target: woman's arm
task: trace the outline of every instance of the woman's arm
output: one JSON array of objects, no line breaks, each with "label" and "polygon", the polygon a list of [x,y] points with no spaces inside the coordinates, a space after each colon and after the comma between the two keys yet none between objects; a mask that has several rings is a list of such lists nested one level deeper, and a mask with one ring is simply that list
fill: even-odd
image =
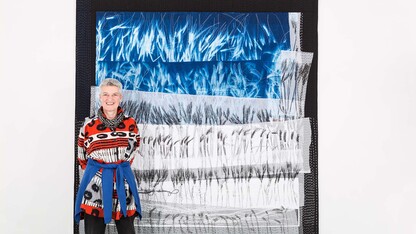
[{"label": "woman's arm", "polygon": [[134,140],[132,153],[131,152],[132,159],[130,161],[130,165],[132,164],[136,155],[138,155],[138,151],[140,144],[140,133],[138,129],[137,123],[133,119],[134,123],[134,127],[133,131],[135,135]]},{"label": "woman's arm", "polygon": [[87,117],[83,125],[80,129],[78,137],[77,146],[78,150],[77,157],[79,163],[82,169],[86,169],[87,159],[85,146],[84,144],[86,139],[85,132],[86,122],[87,124],[88,120]]}]

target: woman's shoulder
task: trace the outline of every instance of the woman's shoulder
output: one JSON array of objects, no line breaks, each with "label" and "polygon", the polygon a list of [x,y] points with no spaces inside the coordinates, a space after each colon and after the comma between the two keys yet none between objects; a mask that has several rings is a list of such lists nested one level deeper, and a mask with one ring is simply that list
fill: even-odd
[{"label": "woman's shoulder", "polygon": [[83,125],[84,127],[88,125],[89,126],[93,126],[98,119],[98,116],[94,115],[86,117],[85,117]]},{"label": "woman's shoulder", "polygon": [[134,118],[133,117],[126,114],[124,114],[124,120],[122,121],[135,122],[136,122]]}]

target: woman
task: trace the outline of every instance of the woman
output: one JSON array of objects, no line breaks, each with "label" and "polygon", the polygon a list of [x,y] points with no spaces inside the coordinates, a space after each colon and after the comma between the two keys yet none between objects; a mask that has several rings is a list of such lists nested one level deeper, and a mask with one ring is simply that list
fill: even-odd
[{"label": "woman", "polygon": [[133,118],[125,116],[122,109],[119,105],[122,99],[122,85],[119,81],[109,78],[102,81],[100,88],[100,98],[101,106],[97,113],[97,116],[87,118],[80,131],[78,139],[78,160],[81,167],[85,171],[82,179],[76,199],[75,208],[75,219],[77,223],[83,218],[85,227],[85,234],[100,233],[105,233],[105,226],[114,218],[119,234],[126,234],[135,233],[134,228],[134,219],[137,215],[141,219],[141,208],[136,181],[130,167],[135,155],[134,153],[140,142],[140,137],[136,123]]}]

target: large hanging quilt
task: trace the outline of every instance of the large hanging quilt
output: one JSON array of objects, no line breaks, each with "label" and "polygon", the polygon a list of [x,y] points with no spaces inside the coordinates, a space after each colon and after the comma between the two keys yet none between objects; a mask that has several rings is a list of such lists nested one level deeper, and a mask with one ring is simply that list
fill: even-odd
[{"label": "large hanging quilt", "polygon": [[[185,0],[146,1],[140,0],[118,1],[87,0],[77,2],[76,103],[76,134],[85,117],[94,114],[99,106],[98,87],[104,78],[115,78],[124,85],[122,108],[137,121],[141,137],[141,143],[132,167],[138,183],[143,213],[143,220],[136,220],[136,232],[141,233],[276,233],[300,234],[318,233],[317,74],[317,0],[257,0],[229,1]],[[78,187],[81,174],[75,157],[75,193]],[[116,233],[116,227],[111,223],[107,228],[106,233]],[[84,233],[81,225],[74,224],[74,233]]]}]

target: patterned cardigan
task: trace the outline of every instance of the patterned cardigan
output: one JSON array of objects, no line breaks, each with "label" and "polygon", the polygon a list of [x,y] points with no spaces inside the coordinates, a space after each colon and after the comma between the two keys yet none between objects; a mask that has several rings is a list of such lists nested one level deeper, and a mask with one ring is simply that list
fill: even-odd
[{"label": "patterned cardigan", "polygon": [[[92,159],[99,163],[110,164],[119,164],[126,162],[132,163],[136,154],[136,150],[140,144],[140,137],[135,119],[125,116],[122,122],[114,129],[110,129],[103,124],[98,117],[94,116],[86,118],[84,123],[80,130],[78,138],[78,161],[82,169],[86,168],[88,159]],[[84,213],[102,218],[104,217],[102,191],[102,169],[96,173],[88,184],[84,193],[81,205],[81,209]],[[135,202],[131,191],[127,182],[125,182],[127,212],[127,216],[134,216],[138,215]],[[114,176],[113,206],[112,209],[112,219],[118,220],[123,216],[120,209],[120,204],[115,187],[116,177]],[[118,113],[122,112],[120,107]]]}]

